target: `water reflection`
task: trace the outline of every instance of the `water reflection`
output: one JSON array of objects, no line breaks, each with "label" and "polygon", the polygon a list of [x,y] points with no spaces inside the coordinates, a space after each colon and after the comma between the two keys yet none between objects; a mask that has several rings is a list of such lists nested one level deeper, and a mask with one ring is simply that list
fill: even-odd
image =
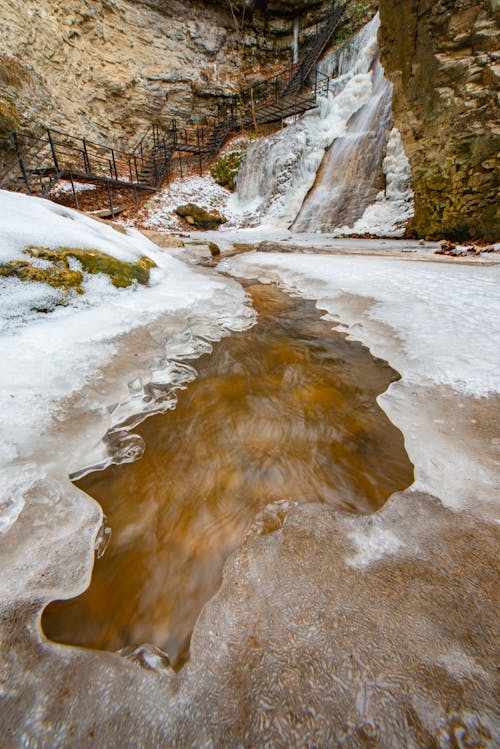
[{"label": "water reflection", "polygon": [[42,618],[46,635],[57,641],[110,650],[148,641],[165,649],[173,662],[181,663],[186,654],[192,628],[201,609],[220,584],[223,561],[241,542],[256,513],[269,503],[281,499],[326,502],[349,512],[368,513],[380,507],[391,493],[411,483],[413,475],[400,433],[377,406],[375,399],[397,375],[386,363],[374,359],[365,348],[332,331],[329,323],[322,321],[312,302],[290,297],[274,287],[255,284],[248,288],[259,314],[258,324],[249,331],[235,334],[215,345],[213,354],[203,356],[196,364],[200,377],[180,394],[176,411],[150,418],[137,429],[147,444],[144,456],[135,463],[116,466],[87,476],[77,484],[100,502],[114,532],[106,555],[96,562],[90,589],[77,599],[51,604]]}]

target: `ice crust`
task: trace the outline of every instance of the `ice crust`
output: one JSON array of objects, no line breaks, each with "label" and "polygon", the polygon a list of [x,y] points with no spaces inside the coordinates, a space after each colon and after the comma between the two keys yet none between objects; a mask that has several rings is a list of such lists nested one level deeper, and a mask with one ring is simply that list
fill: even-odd
[{"label": "ice crust", "polygon": [[[101,429],[101,438],[112,425],[142,414],[174,406],[175,397],[168,392],[194,376],[193,370],[174,362],[180,358],[192,358],[231,329],[242,329],[253,322],[253,312],[246,306],[245,295],[239,284],[194,270],[160,249],[134,229],[123,235],[111,227],[44,200],[0,192],[0,244],[3,261],[22,256],[22,250],[30,244],[53,248],[64,246],[98,249],[122,260],[134,260],[146,254],[156,262],[149,285],[117,290],[105,275],[89,276],[84,283],[84,295],[68,296],[66,305],[44,313],[36,311],[41,307],[49,307],[60,293],[44,284],[24,283],[12,277],[1,280],[0,347],[3,362],[0,371],[0,469],[3,479],[0,519],[4,532],[16,519],[23,500],[18,476],[24,475],[22,485],[26,488],[47,472],[47,464],[57,462],[61,445],[54,433],[66,427],[70,444],[67,408],[61,405],[72,400],[76,405],[71,417],[77,423],[77,414],[94,413],[95,429]],[[115,362],[119,362],[123,346],[132,332],[155,325],[158,338],[152,341],[150,332],[142,334],[142,352],[155,359],[134,362],[136,384],[128,387],[115,371],[115,382],[108,382],[102,373]],[[96,445],[89,463],[105,461],[107,453],[105,444],[93,432],[86,450]],[[66,453],[60,462],[66,464],[62,470],[81,469],[85,464],[84,452],[72,458]],[[124,460],[130,447],[123,439],[120,448]],[[176,348],[172,356],[164,349],[167,342]],[[127,362],[127,377],[132,370]]]}]

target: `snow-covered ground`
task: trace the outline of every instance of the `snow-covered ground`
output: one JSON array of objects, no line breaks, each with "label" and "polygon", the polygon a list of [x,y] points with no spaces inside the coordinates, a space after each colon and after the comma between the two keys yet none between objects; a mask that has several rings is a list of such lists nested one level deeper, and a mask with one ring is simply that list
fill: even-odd
[{"label": "snow-covered ground", "polygon": [[188,225],[174,212],[177,207],[192,202],[210,210],[219,210],[222,215],[229,220],[237,218],[230,207],[232,192],[217,184],[209,174],[205,174],[203,177],[191,175],[183,178],[178,178],[152,198],[147,203],[134,221],[139,223],[146,228],[166,233],[185,230]]}]

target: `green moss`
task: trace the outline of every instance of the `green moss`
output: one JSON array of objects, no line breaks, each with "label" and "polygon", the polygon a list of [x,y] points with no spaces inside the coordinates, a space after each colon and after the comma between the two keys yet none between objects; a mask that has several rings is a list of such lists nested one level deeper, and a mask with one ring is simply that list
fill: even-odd
[{"label": "green moss", "polygon": [[62,289],[66,291],[73,290],[80,294],[84,292],[81,287],[83,276],[81,272],[72,270],[54,265],[44,268],[39,268],[35,267],[27,261],[17,260],[0,264],[0,277],[15,277],[24,282],[38,282],[47,284],[52,287]]},{"label": "green moss", "polygon": [[211,169],[211,174],[215,181],[222,186],[232,191],[236,190],[236,178],[240,167],[246,155],[245,150],[231,152],[220,157]]},{"label": "green moss", "polygon": [[157,266],[149,257],[141,257],[137,262],[128,262],[119,260],[105,253],[95,250],[62,247],[57,250],[52,250],[41,247],[30,247],[25,251],[30,255],[51,262],[56,267],[69,270],[68,258],[74,258],[79,262],[83,271],[92,274],[102,273],[108,276],[116,288],[127,288],[135,281],[143,285],[149,283],[150,269]]},{"label": "green moss", "polygon": [[79,261],[84,271],[91,274],[103,273],[107,275],[115,287],[120,288],[128,287],[135,281],[143,285],[148,284],[150,273],[150,269],[155,267],[155,263],[148,257],[142,257],[138,262],[127,262],[119,260],[102,252],[90,250],[82,250],[67,248],[61,248],[61,252],[65,253],[65,258],[72,257]]},{"label": "green moss", "polygon": [[[60,248],[56,250],[33,246],[24,251],[26,255],[46,261],[51,264],[40,268],[25,260],[13,260],[9,262],[0,264],[0,277],[14,277],[24,282],[39,282],[67,292],[73,291],[79,294],[83,293],[82,285],[84,278],[84,272],[92,274],[103,273],[107,275],[115,287],[120,288],[129,287],[134,281],[144,285],[149,281],[150,269],[156,265],[149,257],[143,257],[135,262],[124,262],[99,251],[74,248]],[[70,268],[69,258],[74,258],[80,263],[82,270],[75,270]]]}]

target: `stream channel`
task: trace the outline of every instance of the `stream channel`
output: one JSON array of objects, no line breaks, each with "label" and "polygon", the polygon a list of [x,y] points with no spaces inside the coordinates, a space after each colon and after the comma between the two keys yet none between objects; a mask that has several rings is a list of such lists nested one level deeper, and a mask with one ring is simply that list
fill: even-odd
[{"label": "stream channel", "polygon": [[251,282],[244,282],[259,317],[253,328],[223,339],[195,362],[199,377],[178,394],[176,410],[150,417],[134,430],[145,439],[146,449],[142,458],[132,463],[112,466],[79,479],[77,486],[99,501],[112,529],[111,543],[102,559],[96,559],[90,588],[76,599],[53,602],[44,613],[42,624],[47,637],[58,642],[110,651],[149,642],[165,650],[174,666],[179,668],[188,657],[190,636],[201,609],[220,587],[224,561],[242,542],[256,515],[269,503],[281,500],[327,503],[344,512],[364,514],[378,510],[393,492],[404,489],[413,481],[413,468],[405,451],[403,437],[375,401],[399,375],[384,362],[373,357],[365,347],[333,329],[312,301],[288,295],[275,286]]}]

